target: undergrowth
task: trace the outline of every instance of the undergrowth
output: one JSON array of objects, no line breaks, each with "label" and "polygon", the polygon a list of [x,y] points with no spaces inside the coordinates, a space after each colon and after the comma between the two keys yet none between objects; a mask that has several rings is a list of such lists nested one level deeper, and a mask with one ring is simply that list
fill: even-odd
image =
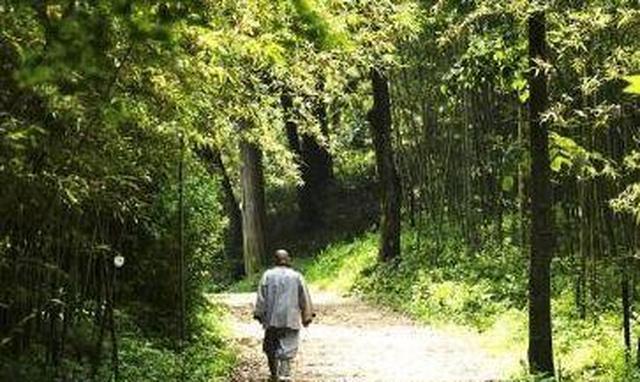
[{"label": "undergrowth", "polygon": [[197,327],[189,342],[182,351],[156,345],[150,342],[142,340],[141,336],[136,333],[130,332],[124,339],[121,353],[122,361],[122,381],[170,381],[209,382],[226,381],[230,371],[235,362],[235,356],[224,340],[228,336],[220,318],[224,314],[219,307],[209,304],[197,316]]},{"label": "undergrowth", "polygon": [[[175,381],[198,382],[222,382],[227,380],[231,369],[235,362],[235,356],[224,341],[227,336],[219,318],[223,313],[220,307],[209,304],[197,315],[197,327],[183,350],[179,351],[169,345],[169,340],[163,341],[146,337],[131,318],[120,314],[118,318],[118,382],[158,382]],[[78,353],[76,358],[68,357],[62,360],[62,365],[52,366],[34,352],[17,359],[0,359],[0,380],[38,382],[53,381],[76,382],[93,380],[98,381],[109,381],[114,379],[114,369],[111,362],[111,344],[106,342],[102,354],[103,360],[97,370],[93,370],[86,357],[91,355],[89,347],[86,353]]]},{"label": "undergrowth", "polygon": [[[438,241],[425,239],[424,234],[412,229],[404,229],[402,260],[380,265],[376,262],[377,235],[366,234],[354,239],[329,245],[312,260],[298,262],[308,281],[318,289],[327,289],[345,293],[355,293],[372,302],[384,305],[409,314],[418,321],[450,330],[478,332],[484,349],[497,357],[509,357],[511,366],[505,371],[515,382],[532,380],[526,372],[527,320],[527,255],[507,236],[500,242],[488,241],[480,248],[469,250],[457,236],[452,234]],[[557,271],[553,281],[555,293],[552,302],[555,353],[557,380],[570,381],[639,381],[640,375],[636,369],[627,365],[621,341],[620,318],[616,311],[606,310],[585,320],[577,316],[570,279]],[[555,268],[562,269],[562,264],[554,264]]]}]

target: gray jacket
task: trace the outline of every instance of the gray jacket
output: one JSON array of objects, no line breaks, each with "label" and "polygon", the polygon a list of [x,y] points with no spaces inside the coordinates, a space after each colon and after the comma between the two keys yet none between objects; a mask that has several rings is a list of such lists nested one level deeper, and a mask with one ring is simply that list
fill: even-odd
[{"label": "gray jacket", "polygon": [[300,329],[302,322],[310,322],[314,315],[309,292],[303,277],[300,273],[288,267],[282,266],[277,266],[263,273],[257,292],[257,296],[254,313],[254,317],[260,321],[265,329],[270,327],[281,328]]}]

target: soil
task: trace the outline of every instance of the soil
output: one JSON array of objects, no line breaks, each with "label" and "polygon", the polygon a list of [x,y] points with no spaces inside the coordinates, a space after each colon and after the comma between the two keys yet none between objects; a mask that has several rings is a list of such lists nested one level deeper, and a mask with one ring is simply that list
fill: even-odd
[{"label": "soil", "polygon": [[[294,381],[301,382],[409,382],[462,381],[475,382],[500,381],[508,360],[491,356],[484,351],[473,334],[454,334],[419,324],[397,313],[367,304],[356,298],[326,292],[312,293],[317,315],[316,321],[308,328],[302,330],[299,352],[294,364]],[[239,361],[230,382],[260,382],[268,380],[268,370],[265,357],[261,350],[263,331],[259,323],[253,320],[251,312],[255,295],[250,293],[218,294],[214,298],[228,307],[234,343],[239,353]]]}]

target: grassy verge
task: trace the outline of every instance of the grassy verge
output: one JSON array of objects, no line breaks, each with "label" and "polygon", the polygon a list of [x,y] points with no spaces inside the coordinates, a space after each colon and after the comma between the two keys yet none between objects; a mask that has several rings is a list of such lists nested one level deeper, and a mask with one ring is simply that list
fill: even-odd
[{"label": "grassy verge", "polygon": [[226,329],[221,318],[224,314],[221,308],[210,303],[203,308],[197,317],[198,326],[187,346],[180,352],[143,340],[141,336],[136,333],[131,332],[123,338],[121,353],[122,381],[147,381],[152,382],[159,381],[180,380],[192,382],[218,382],[226,381],[235,362],[234,353],[225,340],[228,336]]},{"label": "grassy verge", "polygon": [[[221,319],[222,309],[213,305],[206,305],[197,318],[198,326],[189,342],[181,353],[159,340],[145,337],[137,326],[126,316],[118,315],[119,379],[122,382],[155,382],[176,381],[199,382],[222,382],[227,380],[235,359],[232,351],[224,340],[227,336]],[[94,373],[91,366],[91,357],[95,355],[91,342],[91,336],[87,336],[84,346],[78,341],[68,345],[69,356],[63,359],[61,364],[54,367],[41,358],[30,354],[19,358],[0,358],[0,380],[40,382],[49,381],[109,381],[113,379],[113,369],[111,365],[111,344],[106,342],[102,354],[103,363]]]},{"label": "grassy verge", "polygon": [[[377,236],[366,234],[353,240],[332,244],[312,259],[299,263],[309,281],[317,288],[356,293],[373,302],[385,305],[409,314],[417,320],[449,331],[473,333],[478,336],[483,347],[497,357],[508,357],[506,371],[514,380],[527,381],[525,366],[527,339],[526,284],[526,257],[507,237],[502,243],[491,243],[471,253],[459,240],[451,239],[437,243],[425,241],[424,237],[412,231],[405,231],[403,239],[403,260],[390,264],[376,265]],[[566,276],[557,275],[554,281],[555,295],[552,302],[554,322],[554,338],[556,367],[562,381],[640,381],[640,375],[625,365],[618,315],[612,311],[601,311],[585,321],[576,316],[573,294]]]},{"label": "grassy verge", "polygon": [[362,271],[371,267],[375,264],[376,240],[373,234],[366,234],[364,236],[344,242],[333,243],[318,253],[316,257],[298,261],[296,267],[303,270],[305,277],[309,283],[319,290],[328,290],[345,293],[351,291]]}]

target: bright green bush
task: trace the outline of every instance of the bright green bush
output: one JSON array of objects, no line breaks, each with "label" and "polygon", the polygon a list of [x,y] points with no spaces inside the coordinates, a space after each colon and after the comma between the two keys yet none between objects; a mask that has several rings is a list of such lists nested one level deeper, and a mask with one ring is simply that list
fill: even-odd
[{"label": "bright green bush", "polygon": [[363,270],[362,274],[352,286],[355,290],[367,297],[411,313],[422,320],[429,322],[443,321],[464,324],[470,323],[479,328],[486,328],[492,325],[496,315],[507,310],[509,306],[522,306],[526,284],[524,280],[524,273],[517,263],[520,259],[518,250],[508,238],[501,243],[493,243],[481,249],[476,253],[470,253],[455,236],[440,243],[440,248],[436,248],[435,241],[420,239],[420,233],[414,230],[405,230],[403,237],[403,249],[401,261],[377,265]]},{"label": "bright green bush", "polygon": [[160,346],[156,343],[144,340],[138,333],[127,333],[123,339],[120,352],[121,360],[121,373],[123,381],[137,382],[174,381],[202,382],[225,381],[236,359],[224,339],[225,335],[221,319],[223,312],[217,307],[210,304],[197,315],[196,328],[187,346],[180,352],[170,348]]},{"label": "bright green bush", "polygon": [[[367,234],[353,240],[336,243],[321,251],[315,259],[301,263],[308,280],[317,287],[358,294],[371,301],[408,313],[419,321],[444,327],[454,326],[460,329],[480,332],[481,342],[486,351],[497,356],[511,355],[514,359],[513,381],[545,381],[527,375],[526,365],[527,321],[526,256],[508,235],[500,242],[486,240],[486,244],[474,251],[470,251],[453,231],[441,242],[438,250],[432,237],[407,228],[403,234],[402,259],[386,264],[376,264],[377,235]],[[563,257],[555,260],[556,271],[553,281],[555,293],[552,304],[556,367],[563,381],[637,381],[640,375],[634,367],[627,366],[621,339],[621,322],[617,311],[609,309],[599,312],[596,318],[580,319],[576,311],[571,278],[563,270]]]},{"label": "bright green bush", "polygon": [[321,289],[330,289],[340,291],[348,291],[355,282],[360,272],[375,263],[377,248],[377,244],[376,235],[368,234],[352,241],[335,243],[330,245],[322,251],[314,259],[300,262],[300,267],[304,269],[306,279]]}]

